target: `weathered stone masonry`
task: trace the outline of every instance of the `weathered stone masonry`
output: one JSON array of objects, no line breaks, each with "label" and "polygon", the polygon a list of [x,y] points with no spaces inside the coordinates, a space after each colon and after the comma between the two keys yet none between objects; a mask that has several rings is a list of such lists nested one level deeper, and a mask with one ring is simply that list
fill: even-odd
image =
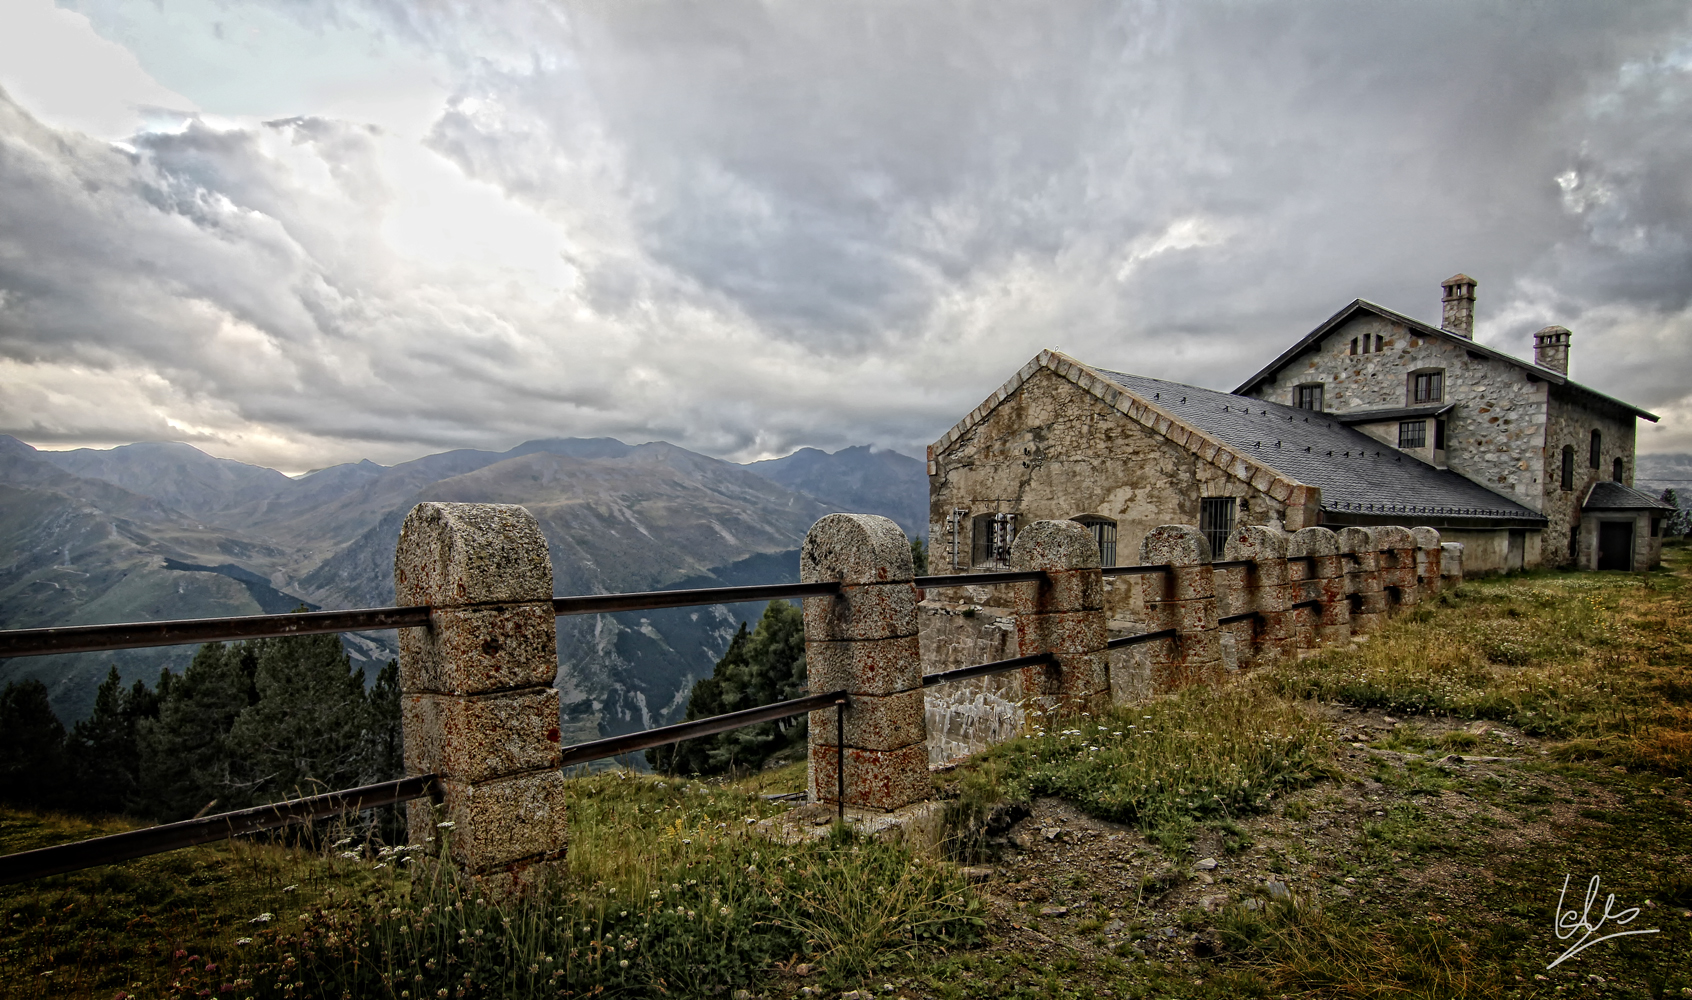
[{"label": "weathered stone masonry", "polygon": [[443,815],[455,868],[491,892],[505,893],[535,882],[563,857],[567,838],[563,778],[560,770],[559,697],[552,685],[556,669],[556,627],[552,603],[552,577],[546,542],[534,517],[517,505],[425,503],[414,508],[404,522],[395,556],[396,597],[401,606],[430,606],[430,626],[399,630],[404,763],[408,775],[439,774],[442,802],[439,811],[424,799],[407,806],[412,842],[432,842]]}]

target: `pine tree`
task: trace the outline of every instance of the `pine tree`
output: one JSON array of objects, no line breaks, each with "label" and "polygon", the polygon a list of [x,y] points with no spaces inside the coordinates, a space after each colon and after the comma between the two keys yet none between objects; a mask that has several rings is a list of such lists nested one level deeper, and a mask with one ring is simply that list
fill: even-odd
[{"label": "pine tree", "polygon": [[397,662],[391,659],[380,671],[367,696],[365,747],[365,771],[360,783],[373,783],[400,778],[404,772],[403,756],[400,689]]},{"label": "pine tree", "polygon": [[138,728],[141,719],[156,719],[159,709],[159,697],[139,679],[126,692],[114,665],[97,691],[94,708],[90,716],[76,723],[66,745],[77,786],[73,807],[83,813],[115,813],[140,806],[140,781]]},{"label": "pine tree", "polygon": [[257,642],[237,644],[212,643],[202,646],[181,676],[162,671],[160,675],[158,716],[138,720],[139,782],[144,813],[168,820],[185,818],[216,806],[221,811],[253,804],[247,789],[238,783],[227,737],[237,718],[259,699],[254,680],[258,658]]},{"label": "pine tree", "polygon": [[46,685],[35,678],[11,683],[0,694],[0,799],[15,805],[43,808],[56,807],[66,803],[70,774],[66,764],[64,727],[50,707]]},{"label": "pine tree", "polygon": [[225,742],[233,764],[230,784],[240,789],[240,798],[260,803],[357,786],[367,769],[365,737],[370,717],[361,672],[354,671],[337,635],[314,635],[259,640],[254,643],[256,658],[253,682],[257,697],[233,722]]},{"label": "pine tree", "polygon": [[[686,718],[690,721],[804,696],[807,686],[802,612],[787,601],[770,602],[756,628],[749,633],[744,622],[710,677],[697,682],[690,697]],[[805,741],[806,717],[797,718],[760,723],[716,735],[648,751],[647,759],[656,769],[678,774],[713,774],[758,768],[771,758]]]}]

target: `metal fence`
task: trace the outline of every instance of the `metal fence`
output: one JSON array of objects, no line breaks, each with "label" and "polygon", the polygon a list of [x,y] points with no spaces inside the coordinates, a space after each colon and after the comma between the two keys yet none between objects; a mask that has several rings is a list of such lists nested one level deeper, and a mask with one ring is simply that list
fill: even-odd
[{"label": "metal fence", "polygon": [[[436,794],[436,774],[411,777],[4,856],[0,856],[0,886],[312,821],[327,816],[394,805]],[[248,639],[428,626],[429,607],[405,607],[0,631],[0,658]],[[850,694],[842,690],[569,746],[563,749],[560,767],[576,765],[832,707],[842,716]],[[554,613],[561,616],[822,596],[840,593],[837,582],[697,589],[553,598]],[[963,667],[923,677],[923,688],[1057,662],[1052,653],[1040,653]],[[923,576],[912,581],[918,589],[1034,582],[1046,578],[1044,570]],[[1168,629],[1110,640],[1106,649],[1118,649],[1178,636]],[[1106,576],[1146,575],[1169,571],[1168,565],[1105,567]],[[844,783],[843,742],[836,746],[838,780]],[[1249,560],[1211,563],[1213,569],[1245,568]],[[1223,625],[1259,617],[1253,612],[1220,618]]]}]

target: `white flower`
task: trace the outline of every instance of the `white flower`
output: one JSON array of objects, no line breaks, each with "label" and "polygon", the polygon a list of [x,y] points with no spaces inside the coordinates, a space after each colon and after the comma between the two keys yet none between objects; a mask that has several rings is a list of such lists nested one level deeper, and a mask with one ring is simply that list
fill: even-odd
[{"label": "white flower", "polygon": [[437,824],[437,829],[451,829],[455,827],[455,823],[452,821],[444,821]]},{"label": "white flower", "polygon": [[346,851],[348,852],[342,852],[339,856],[344,859],[354,860],[359,858],[360,856],[358,852]]},{"label": "white flower", "polygon": [[253,939],[249,937],[244,937],[236,940],[235,943],[238,946],[246,946],[252,943]]},{"label": "white flower", "polygon": [[271,922],[274,918],[274,914],[265,911],[249,921],[250,924],[261,924]]},{"label": "white flower", "polygon": [[294,884],[283,888],[281,891],[285,893],[290,893],[296,891],[298,888],[298,884]]}]

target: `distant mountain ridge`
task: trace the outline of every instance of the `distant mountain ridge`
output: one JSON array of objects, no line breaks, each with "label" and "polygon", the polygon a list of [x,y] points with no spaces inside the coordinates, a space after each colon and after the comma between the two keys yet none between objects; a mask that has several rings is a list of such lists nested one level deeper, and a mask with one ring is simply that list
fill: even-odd
[{"label": "distant mountain ridge", "polygon": [[[742,467],[659,442],[636,446],[608,438],[535,440],[503,452],[461,449],[386,467],[367,461],[330,467],[299,477],[206,455],[187,445],[146,443],[105,450],[45,452],[0,435],[0,627],[268,613],[305,603],[332,609],[392,603],[392,556],[400,522],[422,500],[521,503],[537,515],[552,547],[556,593],[592,593],[791,580],[796,575],[798,545],[814,519],[837,509],[887,514],[911,532],[927,499],[921,462],[895,453],[853,447],[830,455],[809,448],[786,458]],[[575,737],[645,728],[679,716],[694,678],[707,674],[740,620],[757,617],[758,606],[560,619],[560,686],[573,710],[570,732]],[[0,680],[37,675],[49,684],[56,709],[69,720],[83,715],[108,664],[153,682],[161,665],[185,663],[191,648],[0,660]],[[392,634],[347,636],[348,651],[372,665],[394,654]]]}]

